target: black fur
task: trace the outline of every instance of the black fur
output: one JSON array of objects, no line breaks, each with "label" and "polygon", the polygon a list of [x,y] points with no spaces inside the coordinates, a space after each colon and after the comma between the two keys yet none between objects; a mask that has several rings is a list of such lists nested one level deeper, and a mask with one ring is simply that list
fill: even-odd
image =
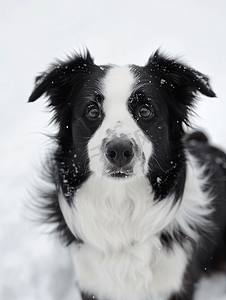
[{"label": "black fur", "polygon": [[[84,149],[90,136],[94,133],[99,124],[98,122],[91,127],[84,124],[84,120],[83,116],[86,103],[85,99],[91,95],[90,103],[99,97],[98,88],[98,82],[94,78],[103,77],[108,67],[100,67],[95,65],[88,51],[83,56],[76,54],[64,62],[59,61],[51,66],[49,70],[36,78],[36,86],[32,94],[29,99],[29,102],[33,102],[43,94],[48,97],[48,105],[54,113],[53,121],[58,124],[59,131],[53,140],[57,147],[56,151],[45,163],[45,167],[46,177],[55,185],[55,189],[42,192],[40,196],[41,202],[39,203],[43,216],[43,221],[56,224],[56,232],[67,246],[74,241],[79,243],[83,243],[78,237],[74,237],[67,226],[59,207],[58,194],[58,189],[61,185],[65,196],[70,202],[75,192],[88,177],[90,173],[88,166],[89,161]],[[41,201],[44,197],[45,201]]]},{"label": "black fur", "polygon": [[[184,146],[182,140],[184,133],[183,125],[189,125],[188,115],[192,110],[195,103],[195,97],[198,92],[210,97],[214,97],[215,93],[211,90],[207,77],[200,73],[183,64],[178,61],[162,55],[157,51],[149,60],[145,67],[140,67],[134,66],[134,70],[139,76],[141,85],[146,87],[140,93],[144,93],[143,97],[150,100],[155,109],[156,114],[156,118],[145,124],[139,124],[142,120],[137,122],[155,144],[155,152],[150,161],[150,173],[149,177],[152,185],[155,191],[155,195],[156,199],[163,199],[170,193],[175,193],[175,202],[182,197],[186,177],[185,172],[185,161]],[[164,125],[169,123],[169,126]]]}]

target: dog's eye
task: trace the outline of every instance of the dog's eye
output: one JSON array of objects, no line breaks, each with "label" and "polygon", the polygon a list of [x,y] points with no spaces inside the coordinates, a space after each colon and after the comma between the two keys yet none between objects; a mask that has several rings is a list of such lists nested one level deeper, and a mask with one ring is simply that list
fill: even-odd
[{"label": "dog's eye", "polygon": [[144,106],[140,108],[139,113],[139,117],[143,118],[147,118],[151,116],[152,114],[152,112],[150,108],[146,106]]},{"label": "dog's eye", "polygon": [[87,111],[87,116],[92,119],[95,119],[99,117],[100,115],[100,109],[97,107],[92,106],[88,108]]}]

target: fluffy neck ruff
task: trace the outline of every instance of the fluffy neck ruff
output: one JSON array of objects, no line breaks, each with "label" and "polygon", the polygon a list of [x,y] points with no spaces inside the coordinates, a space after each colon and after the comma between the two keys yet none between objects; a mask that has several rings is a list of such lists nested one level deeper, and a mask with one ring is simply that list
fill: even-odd
[{"label": "fluffy neck ruff", "polygon": [[144,177],[138,179],[132,182],[120,182],[106,181],[93,175],[79,188],[74,196],[73,203],[69,206],[61,191],[59,196],[60,206],[66,222],[73,234],[81,239],[85,242],[103,250],[113,247],[118,250],[126,246],[138,244],[150,238],[164,230],[169,230],[172,232],[179,227],[187,235],[194,239],[197,239],[196,229],[206,225],[206,220],[203,216],[208,216],[211,212],[208,208],[211,200],[209,196],[208,192],[203,192],[202,188],[205,184],[202,179],[203,169],[197,166],[197,163],[192,156],[188,155],[187,172],[187,179],[185,185],[184,194],[182,200],[175,203],[173,194],[158,202],[155,201],[153,191],[148,180]]},{"label": "fluffy neck ruff", "polygon": [[[198,242],[198,232],[207,230],[210,224],[206,218],[211,212],[208,207],[211,200],[209,196],[202,191],[203,182],[202,177],[202,169],[198,168],[193,158],[189,157],[187,168],[187,177],[183,199],[175,204],[173,195],[158,202],[154,201],[154,194],[148,180],[144,177],[138,179],[134,182],[122,183],[107,182],[93,175],[84,183],[74,196],[73,204],[69,205],[61,192],[60,195],[60,203],[61,209],[68,226],[75,236],[80,238],[85,243],[81,246],[72,244],[72,256],[75,266],[79,286],[81,290],[88,290],[102,299],[108,297],[118,299],[143,299],[149,296],[156,296],[161,292],[166,295],[180,290],[185,269],[192,254],[191,243]],[[172,243],[171,247],[165,247],[161,237],[163,233],[169,237]],[[179,231],[182,235],[181,237],[175,236]],[[102,287],[105,281],[105,288]],[[162,270],[165,270],[163,275]]]},{"label": "fluffy neck ruff", "polygon": [[124,248],[140,244],[144,242],[165,228],[173,220],[179,205],[173,206],[173,197],[157,203],[155,203],[152,189],[147,179],[144,177],[138,179],[134,182],[122,183],[124,182],[117,183],[105,181],[93,174],[82,187],[75,193],[73,205],[69,207],[62,194],[60,196],[60,203],[61,209],[68,225],[73,234],[91,245],[104,251],[113,250],[119,251]]}]

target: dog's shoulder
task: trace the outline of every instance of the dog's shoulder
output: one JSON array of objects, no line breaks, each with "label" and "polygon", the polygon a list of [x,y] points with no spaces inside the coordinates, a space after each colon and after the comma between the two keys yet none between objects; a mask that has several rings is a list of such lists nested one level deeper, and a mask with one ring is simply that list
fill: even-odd
[{"label": "dog's shoulder", "polygon": [[208,137],[202,132],[197,131],[189,134],[185,137],[185,145],[188,151],[196,158],[198,162],[201,166],[205,166],[205,173],[210,176],[210,178],[218,176],[219,180],[222,175],[221,181],[224,186],[226,186],[226,172],[226,153],[217,147],[213,146],[209,141]]},{"label": "dog's shoulder", "polygon": [[226,261],[225,251],[226,249],[226,232],[224,228],[226,227],[226,201],[225,197],[226,185],[226,155],[224,151],[210,144],[208,138],[203,134],[196,132],[186,137],[185,145],[189,152],[197,160],[197,165],[203,171],[201,181],[203,183],[201,187],[204,192],[208,195],[211,200],[210,205],[212,213],[209,217],[211,218],[212,226],[211,230],[207,236],[203,237],[205,241],[205,250],[201,247],[197,254],[197,261],[202,270],[216,270],[221,271]]}]

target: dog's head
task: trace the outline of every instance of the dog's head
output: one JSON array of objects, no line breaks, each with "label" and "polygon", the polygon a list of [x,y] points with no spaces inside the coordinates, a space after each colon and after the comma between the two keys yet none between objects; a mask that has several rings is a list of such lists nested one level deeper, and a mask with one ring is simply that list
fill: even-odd
[{"label": "dog's head", "polygon": [[[151,171],[158,176],[160,170],[166,170],[172,167],[171,162],[176,158],[172,154],[179,146],[183,133],[183,123],[188,124],[188,115],[194,104],[196,92],[200,92],[205,95],[211,97],[215,96],[209,85],[208,77],[188,67],[176,60],[168,58],[157,51],[149,60],[147,64],[143,67],[133,65],[121,67],[109,65],[105,66],[96,66],[88,51],[85,55],[77,55],[64,62],[59,62],[36,79],[36,86],[29,100],[34,101],[45,93],[49,98],[49,106],[54,110],[54,119],[59,125],[58,139],[60,146],[61,167],[66,164],[74,177],[91,172],[100,177],[121,182],[125,180],[132,180],[141,176],[145,176]],[[64,170],[64,177],[68,173]]]}]

